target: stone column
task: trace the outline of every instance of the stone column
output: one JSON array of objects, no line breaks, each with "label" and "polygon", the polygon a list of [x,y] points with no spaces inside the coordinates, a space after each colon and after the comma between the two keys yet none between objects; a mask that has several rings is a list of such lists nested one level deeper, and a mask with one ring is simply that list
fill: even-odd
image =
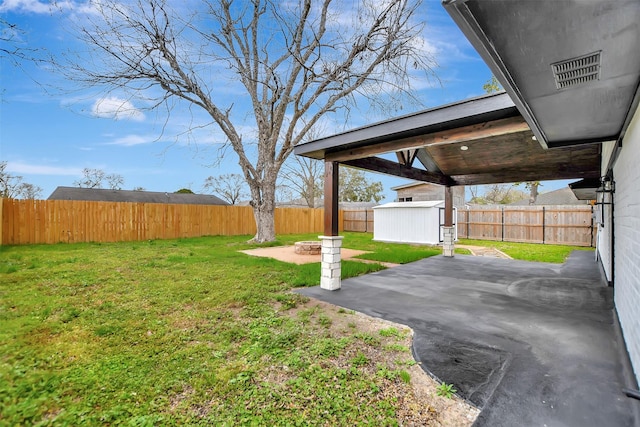
[{"label": "stone column", "polygon": [[455,241],[455,226],[443,226],[443,255],[446,257],[454,257]]},{"label": "stone column", "polygon": [[319,238],[322,242],[321,257],[321,281],[320,285],[322,289],[329,290],[339,290],[341,287],[341,249],[343,236],[319,236]]}]

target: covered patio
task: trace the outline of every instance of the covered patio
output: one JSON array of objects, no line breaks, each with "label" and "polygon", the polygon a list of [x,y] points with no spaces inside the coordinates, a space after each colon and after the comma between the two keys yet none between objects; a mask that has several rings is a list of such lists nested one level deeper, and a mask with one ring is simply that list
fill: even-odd
[{"label": "covered patio", "polygon": [[338,235],[338,169],[342,165],[445,186],[444,256],[454,256],[453,205],[451,187],[459,185],[479,185],[483,184],[562,179],[584,179],[600,181],[601,145],[591,143],[548,149],[540,143],[508,94],[501,92],[458,102],[367,126],[310,142],[296,147],[295,154],[325,161],[325,212],[321,287],[330,290],[340,289],[340,253],[341,239]]},{"label": "covered patio", "polygon": [[475,426],[636,426],[640,421],[637,401],[626,397],[622,390],[632,382],[633,376],[618,325],[614,318],[612,288],[607,287],[591,251],[575,251],[565,264],[550,264],[463,255],[452,258],[438,256],[344,281],[341,292],[327,292],[318,287],[298,289],[298,293],[372,316],[407,325],[414,330],[412,354],[424,369],[437,379],[454,385],[461,396],[482,409]]},{"label": "covered patio", "polygon": [[[443,0],[442,4],[507,92],[482,96],[359,128],[298,146],[296,154],[325,161],[325,222],[321,288],[300,291],[324,300],[412,326],[416,332],[413,351],[426,368],[443,381],[455,383],[467,398],[484,408],[477,425],[640,425],[637,377],[640,367],[640,341],[638,269],[638,160],[640,156],[640,62],[640,3],[634,0],[553,1],[501,0]],[[597,198],[601,211],[597,263],[592,253],[577,253],[563,266],[453,255],[452,186],[547,180],[583,179],[571,187],[579,198]],[[345,282],[342,292],[324,292],[340,289],[340,243],[337,220],[338,169],[339,164],[445,186],[444,255]]]}]

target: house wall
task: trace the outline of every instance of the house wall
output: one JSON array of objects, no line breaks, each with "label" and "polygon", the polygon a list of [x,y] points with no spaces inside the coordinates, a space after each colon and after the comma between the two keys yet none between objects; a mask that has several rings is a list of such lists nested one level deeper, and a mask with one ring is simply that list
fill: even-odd
[{"label": "house wall", "polygon": [[[408,197],[412,199],[411,201],[427,201],[444,200],[444,191],[445,187],[440,185],[424,183],[426,184],[422,184],[396,190],[397,194],[396,199],[398,201],[405,201]],[[465,203],[465,186],[456,186],[452,188],[453,198],[453,203],[454,207],[464,207]]]},{"label": "house wall", "polygon": [[614,291],[615,303],[630,359],[637,379],[640,379],[640,198],[640,189],[637,184],[640,180],[640,169],[638,165],[640,161],[640,109],[636,109],[633,119],[628,128],[622,143],[622,149],[613,169],[613,174],[615,182],[614,229]]},{"label": "house wall", "polygon": [[[603,268],[607,281],[611,282],[613,279],[612,268],[613,270],[612,259],[612,234],[613,230],[612,225],[612,212],[611,205],[604,205],[596,204],[594,208],[595,217],[598,222],[597,240],[596,244],[599,255],[599,259]],[[602,158],[602,175],[606,175],[610,158],[617,141],[603,143]],[[601,204],[602,198],[598,198],[597,202]]]}]

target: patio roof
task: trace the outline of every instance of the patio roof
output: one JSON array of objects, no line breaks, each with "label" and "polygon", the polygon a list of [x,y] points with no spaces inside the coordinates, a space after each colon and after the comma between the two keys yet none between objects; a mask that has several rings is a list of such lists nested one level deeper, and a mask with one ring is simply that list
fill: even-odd
[{"label": "patio roof", "polygon": [[[601,142],[618,141],[614,159],[631,117],[640,102],[640,50],[633,48],[640,37],[640,2],[628,0],[596,0],[585,2],[557,1],[544,5],[525,0],[443,0],[444,6],[508,92],[471,99],[374,124],[298,146],[296,154],[421,181],[447,185],[468,185],[507,182],[580,178],[598,178],[601,174]],[[397,161],[379,155],[394,153]]]},{"label": "patio roof", "polygon": [[[600,146],[592,144],[545,150],[537,141],[527,123],[507,93],[500,92],[433,108],[413,114],[377,123],[299,145],[294,151],[298,155],[335,162],[363,169],[441,185],[468,185],[523,181],[598,177],[600,173]],[[380,155],[395,153],[396,162]]]},{"label": "patio roof", "polygon": [[526,0],[443,0],[444,7],[502,84],[528,122],[541,145],[549,148],[570,145],[617,140],[623,135],[639,100],[638,89],[640,81],[640,50],[636,48],[640,35],[640,3],[636,0],[599,0],[579,1],[557,0],[544,3]]}]

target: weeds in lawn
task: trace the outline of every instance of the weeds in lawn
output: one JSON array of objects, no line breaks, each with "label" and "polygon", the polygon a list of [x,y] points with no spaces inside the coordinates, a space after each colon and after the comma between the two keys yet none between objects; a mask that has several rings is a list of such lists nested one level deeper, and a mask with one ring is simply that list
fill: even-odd
[{"label": "weeds in lawn", "polygon": [[454,387],[453,384],[449,384],[442,382],[437,388],[437,395],[440,396],[448,398],[452,398],[453,396],[457,391]]}]

